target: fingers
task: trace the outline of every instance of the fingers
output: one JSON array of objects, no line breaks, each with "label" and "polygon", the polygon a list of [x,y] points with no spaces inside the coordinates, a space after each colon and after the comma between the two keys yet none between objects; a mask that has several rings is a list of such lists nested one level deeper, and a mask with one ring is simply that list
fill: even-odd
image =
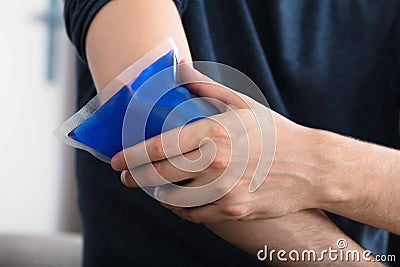
[{"label": "fingers", "polygon": [[147,163],[157,161],[183,154],[199,148],[202,141],[206,139],[209,129],[213,126],[207,118],[199,121],[165,132],[160,135],[151,138],[145,141],[128,148],[118,153],[112,158],[111,163],[114,170],[121,171],[130,168],[134,168]]},{"label": "fingers", "polygon": [[[185,126],[177,128],[154,137],[118,153],[112,158],[111,163],[114,170],[121,171],[130,168],[134,168],[147,163],[164,159],[170,157],[176,156],[198,148],[201,141],[206,137],[206,133],[210,126],[208,119],[204,119]],[[188,64],[181,64],[179,68],[180,78],[184,81],[191,81],[186,85],[188,89],[198,96],[204,97],[216,100],[224,103],[233,109],[250,109],[248,102],[247,97],[237,93],[232,90],[214,82],[209,78],[200,73]],[[198,79],[201,82],[191,82]]]},{"label": "fingers", "polygon": [[237,206],[226,207],[222,207],[217,204],[212,203],[207,205],[191,208],[184,208],[161,203],[161,205],[171,210],[177,215],[183,219],[196,223],[208,224],[209,223],[216,223],[241,220],[246,216],[239,207]]},{"label": "fingers", "polygon": [[174,213],[181,217],[182,219],[190,221],[194,223],[216,223],[224,221],[228,221],[232,219],[219,212],[219,207],[213,204],[203,206],[194,208],[175,208],[171,209]]},{"label": "fingers", "polygon": [[[179,182],[197,177],[202,169],[191,168],[190,163],[197,162],[195,161],[201,159],[201,153],[199,149],[185,154],[174,157],[173,158],[146,164],[135,168],[129,171],[127,170],[123,171],[121,175],[121,180],[126,187],[138,187],[139,185],[143,187],[148,186],[155,186]],[[186,166],[186,168],[182,168],[181,166]],[[184,162],[190,162],[187,164]]]},{"label": "fingers", "polygon": [[208,98],[215,99],[224,103],[231,107],[233,109],[245,109],[249,108],[249,106],[241,95],[234,91],[222,85],[217,83],[208,77],[204,75],[197,70],[193,68],[191,64],[185,63],[187,64],[180,64],[178,70],[178,77],[181,82],[194,94],[198,96]]},{"label": "fingers", "polygon": [[[190,187],[191,182],[182,187],[171,186],[165,185],[159,186],[154,189],[154,197],[159,201],[171,205],[183,207],[194,207],[204,205],[211,202],[208,200],[212,194],[209,190],[203,190],[199,187]],[[201,180],[201,177],[196,178]]]},{"label": "fingers", "polygon": [[[160,163],[151,163],[140,166],[130,171],[126,170],[121,173],[121,180],[125,186],[130,187],[138,187],[139,185],[143,187],[148,186],[156,186],[171,183],[182,181],[191,178],[193,178],[194,174],[180,170],[171,165],[166,159]],[[132,173],[134,176],[133,178]]]},{"label": "fingers", "polygon": [[135,188],[139,187],[139,186],[135,180],[131,175],[129,171],[130,170],[125,170],[121,172],[121,181],[124,185],[128,187]]},{"label": "fingers", "polygon": [[229,218],[223,218],[220,213],[218,207],[213,203],[206,205],[198,207],[190,208],[185,208],[177,206],[170,205],[160,201],[160,205],[171,210],[175,214],[182,218],[182,219],[190,221],[194,223],[215,223],[227,220]]}]

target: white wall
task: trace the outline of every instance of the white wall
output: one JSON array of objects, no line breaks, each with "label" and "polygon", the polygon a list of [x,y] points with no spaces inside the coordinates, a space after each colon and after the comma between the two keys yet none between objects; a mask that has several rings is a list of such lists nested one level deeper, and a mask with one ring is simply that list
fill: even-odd
[{"label": "white wall", "polygon": [[74,92],[72,75],[73,58],[71,48],[65,36],[62,24],[59,29],[57,51],[59,56],[56,82],[50,82],[46,81],[47,36],[48,32],[45,24],[37,18],[47,9],[48,0],[20,0],[18,1],[3,1],[0,5],[0,71],[1,75],[0,104],[0,158],[0,232],[24,232],[45,233],[76,229],[75,221],[76,217],[74,183],[72,160],[72,150],[61,144],[54,136],[52,132],[72,111]]}]

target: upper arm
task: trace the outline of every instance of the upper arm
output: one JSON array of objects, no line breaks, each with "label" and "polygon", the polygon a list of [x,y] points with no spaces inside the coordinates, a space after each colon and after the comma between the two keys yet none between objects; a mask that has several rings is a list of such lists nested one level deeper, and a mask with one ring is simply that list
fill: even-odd
[{"label": "upper arm", "polygon": [[191,61],[190,52],[179,14],[173,1],[171,0],[114,0],[105,5],[94,18],[88,30],[86,41],[86,54],[88,62],[97,90],[101,89],[106,85],[127,67],[168,37],[172,36],[176,43],[180,52],[180,57]]}]

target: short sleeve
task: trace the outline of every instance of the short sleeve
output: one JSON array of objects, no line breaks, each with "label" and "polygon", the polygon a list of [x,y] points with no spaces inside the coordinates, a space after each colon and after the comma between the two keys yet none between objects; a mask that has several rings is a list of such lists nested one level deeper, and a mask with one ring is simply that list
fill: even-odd
[{"label": "short sleeve", "polygon": [[180,15],[182,17],[184,12],[185,12],[187,5],[187,1],[189,0],[172,0],[174,1]]},{"label": "short sleeve", "polygon": [[[105,6],[110,0],[64,0],[64,17],[65,25],[68,36],[72,42],[80,58],[85,62],[87,62],[85,50],[86,38],[89,27],[94,18],[101,8]],[[186,8],[186,4],[187,0],[174,0],[180,16],[182,16]]]}]

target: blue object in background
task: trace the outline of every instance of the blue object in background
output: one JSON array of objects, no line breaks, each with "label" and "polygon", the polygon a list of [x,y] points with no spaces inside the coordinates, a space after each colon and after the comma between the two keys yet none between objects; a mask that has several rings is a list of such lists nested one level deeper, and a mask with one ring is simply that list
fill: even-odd
[{"label": "blue object in background", "polygon": [[[76,141],[81,143],[110,158],[123,149],[122,139],[125,114],[129,114],[128,118],[133,119],[124,130],[128,127],[129,133],[129,140],[125,142],[124,146],[132,145],[159,134],[163,131],[169,130],[208,116],[214,115],[220,113],[217,109],[209,103],[200,98],[199,101],[191,101],[186,105],[183,103],[196,97],[189,92],[185,87],[181,86],[169,90],[168,86],[172,83],[175,84],[176,79],[173,67],[176,63],[175,52],[172,50],[166,54],[140,73],[130,87],[126,86],[123,87],[85,121],[80,125],[69,133],[68,136]],[[157,87],[161,87],[166,93],[158,97],[157,93],[147,89],[149,92],[135,94],[142,85],[152,77],[168,68],[171,70],[170,77],[164,82],[163,80],[157,81]],[[171,111],[180,104],[180,106],[174,110],[173,114],[167,121],[166,126],[164,123]],[[139,112],[147,109],[151,106],[150,112]]]}]

